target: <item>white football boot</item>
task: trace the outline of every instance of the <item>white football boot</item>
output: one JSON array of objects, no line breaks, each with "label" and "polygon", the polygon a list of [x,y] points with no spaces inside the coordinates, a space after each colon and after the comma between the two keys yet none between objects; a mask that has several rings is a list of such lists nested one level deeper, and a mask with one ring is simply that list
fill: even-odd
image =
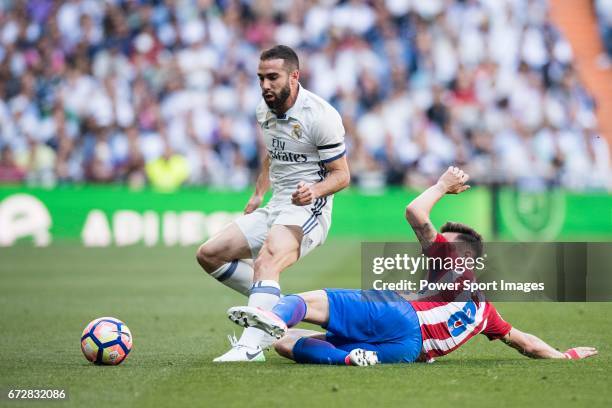
[{"label": "white football boot", "polygon": [[228,318],[233,322],[243,327],[254,327],[259,329],[276,339],[282,338],[286,333],[288,329],[286,323],[279,318],[276,314],[256,307],[244,306],[238,306],[228,309]]},{"label": "white football boot", "polygon": [[265,362],[265,357],[261,347],[253,348],[239,344],[238,341],[234,335],[227,335],[232,348],[224,354],[214,359],[213,362]]},{"label": "white football boot", "polygon": [[277,340],[276,338],[266,333],[264,333],[264,335],[260,342],[259,347],[263,349],[264,350],[270,350],[273,345]]},{"label": "white football boot", "polygon": [[379,359],[378,361],[377,353],[373,351],[369,351],[362,349],[353,349],[349,354],[348,358],[351,365],[356,366],[367,366],[379,364]]}]

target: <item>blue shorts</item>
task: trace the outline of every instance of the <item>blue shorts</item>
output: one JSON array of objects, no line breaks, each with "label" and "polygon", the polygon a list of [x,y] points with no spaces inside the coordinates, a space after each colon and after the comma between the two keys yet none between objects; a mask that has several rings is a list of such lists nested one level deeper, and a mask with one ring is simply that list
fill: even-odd
[{"label": "blue shorts", "polygon": [[371,290],[367,291],[347,289],[325,289],[328,297],[329,307],[329,321],[326,327],[326,339],[336,347],[346,351],[350,351],[356,348],[360,348],[377,352],[380,363],[386,363],[413,362],[418,358],[421,351],[422,341],[420,326],[417,315],[411,304],[393,291],[379,291]]}]

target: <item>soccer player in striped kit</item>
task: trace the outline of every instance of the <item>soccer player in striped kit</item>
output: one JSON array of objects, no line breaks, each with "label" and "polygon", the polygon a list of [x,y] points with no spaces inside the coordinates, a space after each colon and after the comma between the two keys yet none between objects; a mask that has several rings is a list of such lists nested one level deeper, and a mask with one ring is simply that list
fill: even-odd
[{"label": "soccer player in striped kit", "polygon": [[[197,259],[202,268],[221,283],[247,296],[249,306],[269,310],[278,302],[281,292],[279,281],[281,272],[324,242],[331,224],[333,194],[348,186],[350,178],[344,141],[344,129],[340,115],[330,104],[302,87],[299,82],[299,61],[295,52],[287,46],[278,45],[261,53],[258,74],[263,98],[256,110],[256,118],[261,127],[267,151],[254,193],[247,204],[243,215],[197,249]],[[246,328],[239,340],[229,337],[233,348],[213,361],[220,362],[245,361],[265,361],[263,349],[274,339],[263,337],[261,330]],[[259,208],[268,187],[272,187],[272,197],[266,206]]]},{"label": "soccer player in striped kit", "polygon": [[[230,319],[240,325],[258,328],[279,339],[274,345],[279,354],[300,363],[351,365],[370,365],[379,363],[430,362],[457,349],[477,334],[483,334],[491,340],[499,339],[528,357],[536,358],[581,359],[598,354],[593,347],[577,347],[560,352],[537,337],[519,330],[502,319],[493,304],[475,295],[468,301],[442,301],[434,296],[425,301],[416,301],[405,298],[403,293],[391,291],[368,291],[344,289],[325,289],[285,297],[270,311],[249,307],[234,307],[227,310]],[[468,175],[456,167],[450,167],[435,184],[410,203],[406,209],[406,218],[415,232],[426,255],[433,250],[441,257],[452,256],[453,246],[448,244],[459,242],[466,245],[475,254],[481,253],[482,243],[480,235],[470,227],[456,223],[446,223],[439,234],[430,221],[429,214],[435,203],[447,194],[459,194],[468,189]],[[288,329],[301,321],[317,324],[327,329],[326,333],[308,330]]]}]

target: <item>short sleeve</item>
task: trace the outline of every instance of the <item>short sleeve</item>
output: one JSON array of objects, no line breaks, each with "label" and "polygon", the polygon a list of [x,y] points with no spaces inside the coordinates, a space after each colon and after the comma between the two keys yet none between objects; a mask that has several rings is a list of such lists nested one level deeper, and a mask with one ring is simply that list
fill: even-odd
[{"label": "short sleeve", "polygon": [[266,104],[264,100],[262,99],[256,108],[256,119],[259,125],[263,126],[264,122],[269,119],[268,114],[269,111]]},{"label": "short sleeve", "polygon": [[340,115],[330,105],[329,109],[325,109],[320,116],[320,120],[316,121],[313,127],[313,134],[314,138],[320,158],[323,163],[328,163],[338,159],[346,154],[346,147],[344,141],[345,132]]},{"label": "short sleeve", "polygon": [[499,339],[503,337],[510,332],[512,326],[502,318],[496,309],[493,304],[486,302],[489,309],[487,316],[486,326],[482,332],[490,340],[495,340]]}]

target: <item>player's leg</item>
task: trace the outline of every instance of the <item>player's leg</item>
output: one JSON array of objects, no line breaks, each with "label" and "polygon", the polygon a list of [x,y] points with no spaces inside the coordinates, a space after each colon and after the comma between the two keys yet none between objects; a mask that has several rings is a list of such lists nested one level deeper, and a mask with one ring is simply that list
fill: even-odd
[{"label": "player's leg", "polygon": [[[328,213],[321,214],[322,205],[314,205],[310,208],[291,205],[284,205],[273,210],[270,215],[274,222],[257,257],[254,266],[255,272],[254,283],[249,300],[248,305],[266,310],[270,310],[278,300],[280,292],[279,278],[282,271],[310,252],[324,241],[326,231],[319,223],[319,218]],[[270,344],[259,330],[247,328],[241,338],[240,343],[252,347],[258,345],[265,347]]]},{"label": "player's leg", "polygon": [[[299,363],[316,364],[349,365],[356,365],[363,366],[377,364],[378,360],[376,353],[377,349],[376,345],[365,343],[353,343],[354,347],[349,348],[336,346],[336,342],[341,346],[353,341],[340,337],[313,331],[307,331],[296,329],[286,330],[302,321],[325,326],[329,325],[330,309],[327,291],[318,290],[295,295],[289,295],[282,298],[271,312],[246,306],[230,308],[228,312],[232,320],[238,324],[252,328],[256,327],[272,335],[280,333],[284,335],[281,339],[274,343],[275,350],[282,356],[293,360]],[[346,294],[350,294],[353,301],[356,297],[354,293],[360,291],[345,290]],[[336,313],[345,313],[346,309],[335,307]],[[349,302],[343,302],[345,306]]]},{"label": "player's leg", "polygon": [[303,338],[311,338],[321,340],[325,340],[325,333],[312,330],[300,329],[291,329],[287,331],[286,335],[274,343],[274,348],[277,353],[283,357],[294,360],[293,353],[293,349],[297,341]]},{"label": "player's leg", "polygon": [[[304,331],[294,329],[286,330],[302,321],[317,324],[324,327],[328,325],[330,317],[330,305],[326,291],[318,290],[295,295],[289,295],[282,298],[270,312],[261,309],[246,306],[230,308],[228,312],[231,320],[238,324],[252,329],[257,328],[271,335],[282,338],[274,344],[275,350],[281,355],[299,363],[345,365],[371,365],[377,363],[376,348],[370,345],[366,348],[357,346],[349,350],[336,347],[324,333],[309,331],[310,335],[305,335]],[[342,343],[347,342],[340,337],[333,336]],[[350,294],[357,291],[344,291]]]},{"label": "player's leg", "polygon": [[[301,308],[297,299],[302,298],[306,309],[301,320],[328,328],[332,322],[338,320],[338,314],[353,314],[356,320],[363,320],[368,317],[361,313],[357,303],[361,301],[359,296],[360,290],[345,290],[327,289],[303,293],[293,299],[289,297],[285,298],[273,309],[274,313],[292,325],[300,316]],[[337,347],[336,342],[345,343],[347,340],[328,331],[324,337],[306,337],[293,341],[293,346],[289,357],[298,363],[317,364],[350,365],[368,366],[378,363],[375,346],[367,344],[357,345],[350,349]]]},{"label": "player's leg", "polygon": [[299,363],[316,364],[346,365],[349,353],[339,349],[325,340],[325,333],[307,330],[297,329],[290,329],[283,338],[274,343],[274,347],[278,354]]},{"label": "player's leg", "polygon": [[[274,343],[275,350],[282,356],[300,363],[343,365],[350,364],[349,353],[336,347],[326,340],[326,333],[297,329],[292,329],[287,331],[286,335]],[[272,313],[288,327],[292,327],[301,321],[305,321],[323,326],[327,325],[329,317],[329,305],[327,295],[324,290],[318,290],[295,295],[290,295],[285,297],[273,308]]]},{"label": "player's leg", "polygon": [[[299,259],[302,236],[302,231],[300,227],[288,225],[273,225],[255,261],[254,268],[255,275],[253,285],[250,291],[248,306],[265,310],[271,310],[280,299],[281,291],[279,283],[280,273]],[[256,328],[246,327],[238,343],[249,348],[254,349],[263,344],[264,333]]]},{"label": "player's leg", "polygon": [[279,299],[273,297],[276,292],[280,293],[279,279],[281,272],[318,246],[323,242],[326,233],[318,222],[318,215],[322,206],[309,208],[290,205],[282,208],[273,214],[274,222],[255,261],[254,268],[254,283],[249,300],[249,306],[258,307],[269,311]]},{"label": "player's leg", "polygon": [[420,348],[417,351],[410,340],[406,341],[403,338],[396,341],[379,343],[361,342],[352,343],[350,342],[340,341],[336,342],[333,338],[328,337],[327,340],[337,348],[346,352],[349,353],[353,350],[358,349],[375,352],[379,363],[389,364],[398,363],[407,363],[415,361],[419,354]]},{"label": "player's leg", "polygon": [[328,305],[326,292],[322,290],[308,292],[298,295],[289,295],[285,296],[275,305],[271,311],[267,311],[257,307],[245,306],[241,306],[233,307],[228,310],[228,317],[235,323],[244,327],[251,328],[256,328],[278,339],[284,336],[287,332],[288,328],[295,326],[302,321],[325,326],[328,320]]},{"label": "player's leg", "polygon": [[410,303],[406,301],[393,291],[370,291],[360,292],[361,301],[355,298],[355,293],[330,292],[329,296],[332,306],[330,312],[331,316],[327,327],[328,331],[327,340],[338,348],[349,352],[355,349],[361,349],[376,352],[378,358],[381,363],[409,363],[418,360],[422,347],[422,340],[419,320],[416,312]]},{"label": "player's leg", "polygon": [[281,272],[288,267],[297,261],[300,256],[300,249],[303,233],[300,227],[292,225],[273,225],[255,261],[255,282],[262,280],[273,280],[278,281]]},{"label": "player's leg", "polygon": [[373,365],[378,363],[376,352],[360,348],[355,348],[348,351],[336,347],[326,339],[325,333],[307,330],[297,329],[290,329],[286,336],[274,343],[274,347],[278,354],[299,363],[314,364],[343,365],[351,365],[362,366]]},{"label": "player's leg", "polygon": [[[419,320],[412,306],[394,292],[384,291],[366,291],[339,289],[327,289],[296,295],[291,295],[284,298],[273,308],[272,313],[277,321],[282,320],[277,326],[285,325],[289,328],[302,320],[323,326],[328,329],[324,344],[321,339],[296,341],[286,340],[295,346],[295,350],[291,354],[297,362],[342,364],[342,358],[354,358],[358,365],[371,365],[370,355],[362,352],[349,356],[352,351],[357,349],[376,353],[380,362],[386,363],[413,362],[418,358],[422,345]],[[288,347],[286,341],[279,346]]]},{"label": "player's leg", "polygon": [[254,269],[252,263],[246,259],[253,257],[253,253],[257,251],[263,242],[267,231],[265,211],[261,209],[241,217],[230,224],[199,247],[196,256],[198,262],[203,269],[220,282],[244,295],[248,296],[253,283]]},{"label": "player's leg", "polygon": [[[316,222],[317,216],[308,208],[288,205],[281,208],[272,206],[268,216],[274,220],[255,261],[255,274],[254,283],[249,296],[249,306],[259,309],[270,310],[279,300],[281,291],[279,283],[280,272],[322,243],[326,232]],[[260,348],[265,348],[273,342],[274,338],[253,327],[247,327],[236,345],[243,350],[250,350],[251,355]],[[242,353],[232,352],[215,360],[218,361],[245,361],[240,359]]]},{"label": "player's leg", "polygon": [[303,321],[325,327],[329,320],[329,303],[327,294],[325,290],[316,290],[294,295],[290,295],[285,297],[271,310],[286,323],[288,327],[292,327]]}]

